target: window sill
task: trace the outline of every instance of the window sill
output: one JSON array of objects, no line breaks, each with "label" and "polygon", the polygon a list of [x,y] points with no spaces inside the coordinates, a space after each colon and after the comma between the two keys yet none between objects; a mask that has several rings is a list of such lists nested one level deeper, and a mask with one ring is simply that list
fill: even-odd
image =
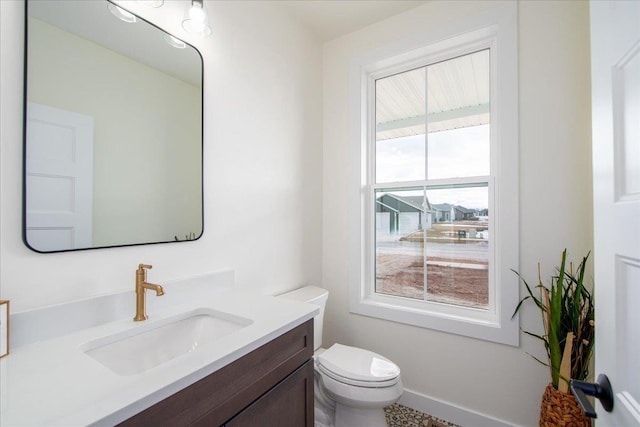
[{"label": "window sill", "polygon": [[404,298],[390,296],[374,295],[360,297],[356,295],[350,295],[349,310],[352,313],[391,321],[463,336],[514,346],[519,346],[519,333],[517,317],[501,324],[498,315],[487,310],[454,306],[447,304],[434,303],[422,301],[408,301]]}]

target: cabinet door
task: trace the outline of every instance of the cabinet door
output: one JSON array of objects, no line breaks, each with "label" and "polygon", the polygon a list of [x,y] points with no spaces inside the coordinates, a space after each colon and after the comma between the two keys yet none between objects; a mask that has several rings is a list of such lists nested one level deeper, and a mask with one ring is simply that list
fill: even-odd
[{"label": "cabinet door", "polygon": [[224,427],[314,427],[314,411],[313,407],[314,401],[314,378],[313,361],[310,360],[227,423]]}]

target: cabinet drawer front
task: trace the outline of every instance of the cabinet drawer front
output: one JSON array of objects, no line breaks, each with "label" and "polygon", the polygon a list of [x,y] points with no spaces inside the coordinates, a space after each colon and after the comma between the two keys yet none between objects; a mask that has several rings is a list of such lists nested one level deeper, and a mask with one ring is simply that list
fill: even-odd
[{"label": "cabinet drawer front", "polygon": [[195,425],[220,426],[237,414],[310,359],[313,354],[313,318],[305,323],[287,332],[248,354],[123,422],[122,426],[180,426]]}]

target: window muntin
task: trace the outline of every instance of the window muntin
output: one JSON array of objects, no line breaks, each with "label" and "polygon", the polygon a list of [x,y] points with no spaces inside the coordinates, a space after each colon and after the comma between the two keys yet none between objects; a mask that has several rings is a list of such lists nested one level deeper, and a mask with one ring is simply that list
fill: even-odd
[{"label": "window muntin", "polygon": [[375,83],[376,129],[375,135],[374,182],[369,188],[375,212],[374,293],[484,310],[490,310],[495,306],[493,284],[489,274],[489,265],[493,256],[489,243],[490,161],[490,49],[484,49],[436,63],[378,78]]}]

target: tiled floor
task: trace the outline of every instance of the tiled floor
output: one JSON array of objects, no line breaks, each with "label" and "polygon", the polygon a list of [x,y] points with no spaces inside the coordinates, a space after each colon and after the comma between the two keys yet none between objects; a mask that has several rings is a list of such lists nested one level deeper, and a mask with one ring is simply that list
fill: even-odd
[{"label": "tiled floor", "polygon": [[459,427],[458,425],[441,420],[399,404],[395,404],[385,408],[385,412],[387,423],[389,427]]}]

